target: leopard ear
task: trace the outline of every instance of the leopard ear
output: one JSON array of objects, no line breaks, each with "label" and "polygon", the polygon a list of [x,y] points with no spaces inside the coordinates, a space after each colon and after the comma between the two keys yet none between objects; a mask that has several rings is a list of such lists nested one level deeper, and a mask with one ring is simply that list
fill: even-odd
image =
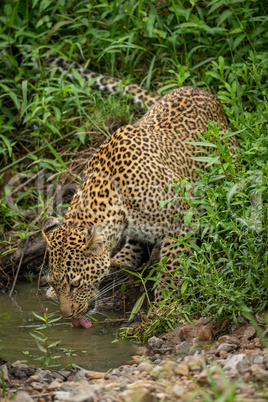
[{"label": "leopard ear", "polygon": [[55,218],[53,217],[49,217],[43,222],[42,233],[48,245],[50,244],[50,238],[54,230],[61,225],[59,221]]},{"label": "leopard ear", "polygon": [[103,243],[104,245],[103,236],[103,226],[102,226],[99,224],[97,224],[94,228],[93,233],[89,240],[88,239],[86,243],[82,248],[85,253],[88,253],[96,255],[101,253],[103,249]]}]

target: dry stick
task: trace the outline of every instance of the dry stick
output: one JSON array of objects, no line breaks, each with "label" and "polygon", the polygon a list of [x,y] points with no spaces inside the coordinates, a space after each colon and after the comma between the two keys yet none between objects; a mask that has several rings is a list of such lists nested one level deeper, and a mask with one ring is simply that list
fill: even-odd
[{"label": "dry stick", "polygon": [[25,246],[22,252],[20,260],[18,266],[16,274],[14,280],[11,290],[9,294],[9,297],[11,297],[13,293],[16,283],[18,276],[22,263],[24,255],[26,251],[30,236],[29,235],[26,241]]},{"label": "dry stick", "polygon": [[44,265],[47,253],[47,248],[46,248],[43,259],[42,265],[40,269],[38,280],[38,292],[40,292],[40,283],[41,275]]}]

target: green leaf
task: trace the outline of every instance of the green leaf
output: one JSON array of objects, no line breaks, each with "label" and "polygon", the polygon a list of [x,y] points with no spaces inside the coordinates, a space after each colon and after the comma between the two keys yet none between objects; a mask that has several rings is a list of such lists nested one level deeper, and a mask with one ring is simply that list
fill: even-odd
[{"label": "green leaf", "polygon": [[133,271],[132,271],[125,269],[121,269],[124,271],[139,278],[140,280],[140,274]]},{"label": "green leaf", "polygon": [[171,202],[174,200],[180,199],[177,197],[173,197],[173,198],[166,200],[162,201],[159,203],[159,207],[160,209],[165,207]]},{"label": "green leaf", "polygon": [[30,335],[35,339],[39,341],[44,343],[47,339],[43,334],[43,337],[38,336],[37,334],[33,333],[30,332]]},{"label": "green leaf", "polygon": [[229,190],[227,194],[227,201],[229,204],[233,196],[237,191],[238,187],[239,188],[238,184],[234,183]]},{"label": "green leaf", "polygon": [[41,352],[46,353],[47,352],[46,348],[42,345],[38,343],[37,342],[37,346]]},{"label": "green leaf", "polygon": [[191,207],[186,213],[184,217],[184,222],[186,226],[190,226],[192,220],[193,214],[194,216],[194,211]]},{"label": "green leaf", "polygon": [[145,293],[143,293],[136,302],[131,312],[129,319],[129,322],[139,311],[140,310],[145,298]]},{"label": "green leaf", "polygon": [[62,319],[61,315],[60,317],[55,318],[48,321],[49,324],[54,323],[52,322],[56,322]]},{"label": "green leaf", "polygon": [[217,148],[217,145],[213,144],[214,143],[207,142],[203,141],[205,142],[186,142],[184,143],[192,145],[201,146],[208,147]]},{"label": "green leaf", "polygon": [[81,127],[77,129],[77,133],[76,134],[79,139],[83,145],[84,144],[85,144],[86,135],[87,133],[85,129],[86,128]]},{"label": "green leaf", "polygon": [[48,344],[48,348],[51,348],[57,346],[61,341],[62,340],[57,340],[59,341],[56,341],[52,343],[49,345]]},{"label": "green leaf", "polygon": [[180,291],[181,295],[184,295],[187,289],[188,285],[189,284],[187,280],[185,280],[182,285]]},{"label": "green leaf", "polygon": [[215,156],[217,157],[193,157],[189,158],[195,161],[206,162],[207,162],[206,168],[207,167],[215,163],[216,164],[220,164],[219,160],[220,158],[220,156]]},{"label": "green leaf", "polygon": [[33,312],[32,313],[33,315],[40,320],[44,321],[45,323],[46,321],[47,320],[43,317]]},{"label": "green leaf", "polygon": [[45,141],[48,147],[58,161],[61,165],[63,168],[67,170],[67,167],[65,163],[60,156],[56,151],[49,143],[45,138]]},{"label": "green leaf", "polygon": [[24,114],[26,112],[27,108],[27,87],[28,81],[24,80],[22,83],[22,87],[23,101],[21,110],[21,114]]}]

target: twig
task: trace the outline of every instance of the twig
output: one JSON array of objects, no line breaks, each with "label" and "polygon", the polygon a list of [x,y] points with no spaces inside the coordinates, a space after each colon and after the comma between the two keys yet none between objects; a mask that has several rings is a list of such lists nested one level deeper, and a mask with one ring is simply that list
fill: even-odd
[{"label": "twig", "polygon": [[17,280],[18,276],[22,263],[24,255],[26,251],[30,236],[28,236],[26,241],[25,246],[22,252],[20,260],[18,266],[17,270],[12,287],[9,294],[9,297],[11,297],[13,293]]},{"label": "twig", "polygon": [[38,279],[38,293],[40,290],[40,283],[41,275],[44,265],[47,253],[47,249],[46,247],[45,251],[42,264],[39,274]]}]

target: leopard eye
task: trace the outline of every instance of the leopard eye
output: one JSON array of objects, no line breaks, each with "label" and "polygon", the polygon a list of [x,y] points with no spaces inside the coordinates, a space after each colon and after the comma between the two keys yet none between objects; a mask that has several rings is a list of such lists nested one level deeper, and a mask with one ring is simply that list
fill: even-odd
[{"label": "leopard eye", "polygon": [[71,291],[75,288],[77,288],[80,284],[81,281],[79,280],[81,279],[74,281],[70,284],[70,291]]}]

